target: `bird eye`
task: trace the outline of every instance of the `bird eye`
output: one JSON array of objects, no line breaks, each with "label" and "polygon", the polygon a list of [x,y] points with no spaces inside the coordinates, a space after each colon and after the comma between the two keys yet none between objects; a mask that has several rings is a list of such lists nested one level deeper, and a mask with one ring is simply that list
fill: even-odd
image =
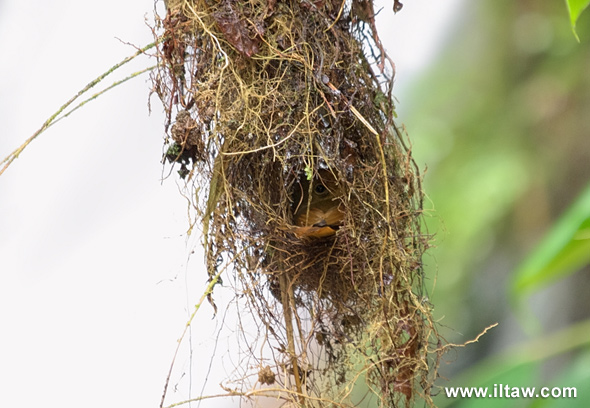
[{"label": "bird eye", "polygon": [[324,194],[327,190],[325,186],[321,184],[317,184],[314,188],[315,193],[320,194]]}]

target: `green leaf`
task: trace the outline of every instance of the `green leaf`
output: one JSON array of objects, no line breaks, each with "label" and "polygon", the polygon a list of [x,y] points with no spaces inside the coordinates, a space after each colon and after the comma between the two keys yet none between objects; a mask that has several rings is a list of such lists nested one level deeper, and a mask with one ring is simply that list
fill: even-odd
[{"label": "green leaf", "polygon": [[577,20],[583,11],[587,8],[590,3],[590,0],[566,0],[567,9],[570,17],[570,21],[573,33],[577,41],[580,42],[580,41],[575,29]]},{"label": "green leaf", "polygon": [[590,184],[578,199],[556,223],[537,248],[528,256],[517,270],[514,277],[512,288],[515,296],[520,297],[561,278],[571,274],[586,265],[590,264]]}]

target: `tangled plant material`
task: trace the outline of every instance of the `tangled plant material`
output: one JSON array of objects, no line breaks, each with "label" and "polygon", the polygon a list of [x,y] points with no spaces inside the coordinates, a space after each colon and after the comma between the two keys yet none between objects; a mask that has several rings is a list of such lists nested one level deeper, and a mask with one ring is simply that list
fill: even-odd
[{"label": "tangled plant material", "polygon": [[[385,54],[375,30],[371,0],[242,0],[168,0],[165,18],[157,20],[159,70],[153,76],[154,89],[164,104],[169,122],[168,161],[180,163],[180,175],[195,188],[197,210],[201,218],[210,278],[225,268],[235,284],[236,296],[246,296],[250,310],[257,318],[261,332],[255,342],[267,346],[269,356],[251,356],[250,368],[241,367],[241,381],[232,379],[232,395],[278,397],[291,406],[321,407],[402,406],[422,399],[431,406],[431,386],[437,374],[439,341],[423,282],[421,257],[428,239],[421,231],[422,194],[420,176],[400,131],[396,125],[392,91],[394,67]],[[311,199],[303,205],[301,197],[311,197],[313,181],[325,178],[329,173],[340,217],[330,233],[315,236],[298,231],[294,216],[302,206],[313,207]],[[396,12],[402,5],[396,0],[393,5]],[[309,228],[325,228],[321,223]]]}]

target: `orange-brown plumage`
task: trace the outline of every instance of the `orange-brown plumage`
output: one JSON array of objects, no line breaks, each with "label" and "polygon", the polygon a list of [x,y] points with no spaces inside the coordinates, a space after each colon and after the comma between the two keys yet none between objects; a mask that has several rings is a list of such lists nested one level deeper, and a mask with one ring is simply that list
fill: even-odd
[{"label": "orange-brown plumage", "polygon": [[334,235],[344,219],[344,214],[341,203],[342,190],[331,172],[323,169],[318,171],[318,176],[314,177],[311,181],[304,179],[300,182],[294,195],[296,207],[294,217],[296,226],[293,231],[297,237],[304,238],[322,238]]}]

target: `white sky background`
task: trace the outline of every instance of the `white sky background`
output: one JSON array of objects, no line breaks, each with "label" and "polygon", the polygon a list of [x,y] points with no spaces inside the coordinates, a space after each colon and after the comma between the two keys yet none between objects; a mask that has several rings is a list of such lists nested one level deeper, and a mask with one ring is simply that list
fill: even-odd
[{"label": "white sky background", "polygon": [[[0,399],[6,407],[157,407],[176,343],[191,310],[205,286],[206,274],[199,254],[188,259],[199,238],[186,239],[187,208],[173,176],[162,183],[161,156],[164,118],[157,97],[152,98],[152,115],[148,115],[149,80],[145,75],[114,89],[59,123],[35,140],[0,178]],[[2,159],[35,131],[53,113],[87,83],[135,50],[116,39],[143,46],[153,40],[144,19],[151,23],[153,2],[136,0],[91,2],[56,0],[35,2],[4,0],[0,2],[0,155]],[[405,0],[402,12],[393,17],[390,1],[379,16],[380,35],[397,66],[396,93],[403,109],[403,92],[419,70],[425,67],[442,43],[444,32],[458,12],[459,1]],[[211,307],[205,306],[200,312],[197,330],[193,331],[194,352],[211,345],[216,322],[211,319]],[[106,85],[154,62],[143,58],[120,74],[115,73],[105,81]],[[203,403],[201,407],[228,406],[223,401]],[[176,363],[180,367],[186,364],[186,357]]]}]

